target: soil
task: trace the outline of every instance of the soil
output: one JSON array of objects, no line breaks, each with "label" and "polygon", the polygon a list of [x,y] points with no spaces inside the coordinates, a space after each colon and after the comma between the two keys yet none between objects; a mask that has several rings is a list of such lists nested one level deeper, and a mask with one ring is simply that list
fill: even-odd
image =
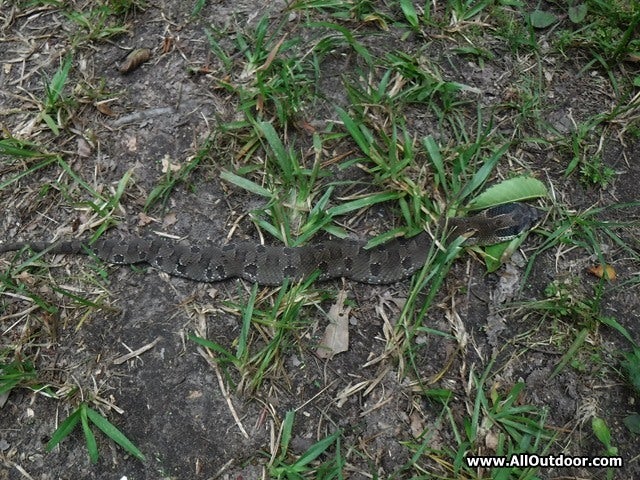
[{"label": "soil", "polygon": [[[31,303],[16,297],[3,297],[1,320],[5,347],[27,332],[50,340],[38,346],[38,366],[53,387],[74,390],[73,401],[60,401],[24,388],[13,390],[0,412],[0,479],[19,478],[57,479],[262,478],[287,411],[297,411],[288,458],[292,461],[316,441],[340,429],[345,478],[409,478],[415,435],[428,430],[430,448],[454,445],[453,433],[442,419],[442,403],[416,395],[416,376],[434,388],[454,391],[450,406],[452,418],[463,418],[474,379],[495,363],[486,386],[503,395],[520,381],[526,385],[518,401],[543,408],[558,437],[549,454],[602,455],[604,448],[591,429],[593,415],[604,418],[625,465],[615,478],[640,478],[640,439],[625,428],[623,418],[637,412],[638,397],[611,366],[629,345],[615,330],[602,326],[589,333],[580,361],[551,376],[571,341],[561,333],[579,329],[582,318],[566,318],[562,323],[546,324],[547,317],[513,307],[513,302],[540,301],[552,280],[577,280],[588,297],[600,281],[585,272],[596,260],[583,249],[555,247],[536,255],[532,270],[524,277],[527,259],[543,245],[545,235],[532,235],[514,261],[490,275],[474,255],[462,255],[454,264],[427,315],[429,329],[451,332],[451,336],[417,335],[415,366],[403,365],[384,347],[411,281],[389,286],[370,286],[334,281],[318,286],[317,298],[300,311],[301,333],[281,351],[261,386],[252,390],[232,366],[215,364],[190,337],[194,333],[235,352],[243,325],[238,306],[247,305],[252,285],[236,280],[204,285],[142,268],[100,267],[92,259],[58,256],[47,259],[50,274],[23,276],[42,297],[61,307],[56,313],[39,312],[38,322],[13,327],[12,315]],[[165,176],[163,161],[179,166],[196,154],[218,124],[239,119],[237,97],[220,86],[222,67],[211,51],[207,35],[213,35],[231,51],[229,34],[252,27],[266,14],[272,24],[287,19],[285,31],[298,36],[304,17],[287,11],[285,2],[209,1],[196,19],[191,2],[162,2],[127,14],[129,33],[77,50],[73,68],[84,84],[112,95],[109,115],[97,110],[89,97],[71,119],[76,136],[63,146],[69,167],[104,195],[113,194],[125,173],[133,177],[120,201],[118,233],[137,235],[157,231],[186,238],[225,243],[231,230],[234,238],[257,238],[253,224],[245,214],[263,201],[219,179],[220,171],[237,167],[240,146],[222,142],[194,175],[172,191],[165,206],[144,213],[144,201]],[[62,32],[80,28],[57,9],[43,6],[23,16],[5,1],[1,65],[12,65],[1,71],[3,127],[17,137],[29,137],[34,111],[28,111],[30,92],[42,95],[42,75],[52,75],[65,48]],[[552,185],[556,202],[577,211],[638,200],[640,140],[617,137],[613,127],[603,133],[602,158],[617,174],[606,190],[590,187],[564,174],[570,153],[527,143],[508,151],[498,175],[526,166]],[[72,235],[96,218],[76,200],[80,186],[54,182],[61,171],[44,168],[2,189],[1,239],[38,239]],[[584,69],[583,58],[548,57],[540,119],[567,136],[574,126],[612,103],[609,88],[597,69]],[[467,99],[487,110],[513,92],[514,73],[535,63],[505,51],[480,65],[448,53],[445,42],[434,42],[433,57],[439,58],[447,79],[475,88]],[[147,456],[143,463],[98,433],[99,463],[90,463],[80,428],[48,454],[44,447],[59,424],[85,396],[115,425]],[[640,340],[638,264],[607,236],[598,238],[604,257],[615,267],[619,281],[605,285],[601,309]],[[359,67],[347,53],[337,51],[321,64],[319,103],[305,106],[300,116],[315,129],[337,120],[334,105],[348,106],[339,75]],[[342,289],[347,291],[351,315],[349,350],[324,361],[315,354],[316,341],[327,323],[325,315]],[[392,28],[360,39],[377,56],[392,49],[417,50],[425,39]],[[418,139],[430,134],[446,144],[448,136],[418,104],[406,112],[407,127]],[[358,235],[388,230],[394,209],[372,208],[358,226]],[[605,469],[542,469],[540,478],[605,478]],[[117,70],[124,56],[133,48],[150,47],[152,58],[125,76]],[[99,306],[85,319],[74,316],[76,306],[53,285],[94,300]],[[639,228],[617,231],[637,255]],[[609,209],[598,216],[613,221],[629,221],[629,211]],[[495,127],[510,130],[514,113],[495,117]],[[118,358],[153,342],[151,348],[121,363]],[[313,138],[302,130],[286,133],[309,145]],[[495,453],[495,437],[485,436],[486,454]],[[542,231],[552,233],[558,214],[552,213]],[[263,329],[256,324],[250,333],[258,346]],[[277,289],[262,289],[258,293],[266,299],[277,295]],[[356,169],[339,174],[360,179],[365,175]],[[3,182],[17,173],[4,165]],[[1,265],[6,272],[12,260],[7,256]],[[163,39],[171,44],[162,52]]]}]

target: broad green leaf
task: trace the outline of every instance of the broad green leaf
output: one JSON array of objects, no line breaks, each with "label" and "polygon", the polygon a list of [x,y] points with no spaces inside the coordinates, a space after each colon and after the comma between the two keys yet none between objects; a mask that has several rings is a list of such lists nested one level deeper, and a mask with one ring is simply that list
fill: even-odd
[{"label": "broad green leaf", "polygon": [[418,16],[413,4],[413,0],[400,0],[400,5],[402,10],[405,17],[409,23],[413,28],[417,28],[419,24]]},{"label": "broad green leaf", "polygon": [[582,23],[586,16],[588,9],[587,4],[582,4],[572,6],[568,8],[568,14],[569,18],[572,22],[577,24]]},{"label": "broad green leaf", "polygon": [[535,28],[541,29],[546,28],[557,22],[557,17],[553,14],[549,12],[541,10],[535,10],[529,14],[529,18],[531,25]]},{"label": "broad green leaf", "polygon": [[640,435],[640,414],[633,414],[624,418],[623,421],[624,425],[626,426],[628,430],[637,435]]},{"label": "broad green leaf", "polygon": [[488,208],[493,206],[511,202],[525,201],[537,198],[541,198],[547,196],[547,190],[545,186],[541,181],[531,177],[521,176],[506,180],[489,188],[475,198],[469,206],[470,210],[475,210]]},{"label": "broad green leaf", "polygon": [[592,428],[595,435],[600,441],[604,445],[608,448],[611,444],[611,433],[608,427],[603,419],[596,417],[592,418]]}]

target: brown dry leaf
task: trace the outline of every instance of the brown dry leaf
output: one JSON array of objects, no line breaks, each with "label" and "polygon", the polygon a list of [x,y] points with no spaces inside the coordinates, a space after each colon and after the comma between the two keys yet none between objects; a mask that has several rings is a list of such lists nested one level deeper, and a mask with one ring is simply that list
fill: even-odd
[{"label": "brown dry leaf", "polygon": [[156,219],[142,212],[141,211],[138,215],[138,226],[143,227],[144,227],[156,221]]},{"label": "brown dry leaf", "polygon": [[203,392],[198,390],[193,390],[189,392],[186,398],[189,400],[197,399],[202,397],[203,396]]},{"label": "brown dry leaf", "polygon": [[325,330],[323,338],[316,350],[316,355],[322,359],[328,359],[333,357],[334,355],[348,350],[349,338],[349,316],[351,309],[350,307],[345,307],[344,303],[347,297],[347,291],[341,290],[338,295],[336,301],[329,310],[328,315],[330,323]]},{"label": "brown dry leaf", "polygon": [[588,272],[599,278],[604,278],[610,281],[615,281],[617,277],[616,271],[613,266],[606,264],[608,265],[600,265],[588,268]]},{"label": "brown dry leaf", "polygon": [[163,39],[161,50],[163,54],[169,53],[172,49],[174,44],[174,37],[166,35]]},{"label": "brown dry leaf", "polygon": [[485,439],[485,446],[492,452],[496,452],[498,448],[499,444],[499,439],[498,435],[494,432],[493,431],[489,431],[486,436]]},{"label": "brown dry leaf", "polygon": [[77,153],[79,157],[83,158],[87,158],[91,156],[92,151],[92,147],[87,140],[81,137],[77,137]]},{"label": "brown dry leaf", "polygon": [[414,438],[419,438],[424,432],[425,428],[422,415],[415,409],[410,416],[410,427],[411,433]]},{"label": "brown dry leaf", "polygon": [[136,152],[137,150],[137,137],[134,135],[128,135],[130,136],[126,136],[124,140],[125,146],[129,152]]},{"label": "brown dry leaf", "polygon": [[126,74],[131,72],[139,67],[143,63],[147,61],[151,58],[151,50],[147,48],[140,48],[133,50],[129,53],[120,67],[119,70],[121,74]]},{"label": "brown dry leaf", "polygon": [[162,159],[161,161],[162,167],[162,173],[167,173],[170,169],[172,172],[176,172],[181,169],[181,165],[180,164],[176,164],[171,162],[171,158],[169,155],[165,155]]},{"label": "brown dry leaf", "polygon": [[101,113],[108,116],[112,117],[116,115],[114,111],[113,111],[108,103],[112,100],[108,100],[104,101],[96,102],[95,105],[96,109]]},{"label": "brown dry leaf", "polygon": [[265,62],[261,66],[256,69],[256,71],[262,71],[268,69],[271,64],[274,60],[279,50],[287,35],[285,34],[270,51]]},{"label": "brown dry leaf", "polygon": [[164,216],[162,224],[164,228],[167,228],[173,225],[177,222],[177,216],[175,212],[172,212],[168,213]]}]

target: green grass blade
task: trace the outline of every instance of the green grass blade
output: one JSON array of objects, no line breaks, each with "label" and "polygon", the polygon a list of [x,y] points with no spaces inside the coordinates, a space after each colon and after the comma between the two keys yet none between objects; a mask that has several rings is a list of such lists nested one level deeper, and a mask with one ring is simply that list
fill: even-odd
[{"label": "green grass blade", "polygon": [[584,343],[590,331],[588,328],[583,328],[578,334],[567,351],[562,357],[560,361],[549,377],[549,380],[553,378],[564,369]]},{"label": "green grass blade", "polygon": [[347,131],[358,145],[360,149],[366,156],[371,157],[375,154],[372,149],[373,140],[372,136],[368,129],[362,124],[357,124],[347,112],[338,106],[336,110]]},{"label": "green grass blade", "polygon": [[46,451],[50,451],[72,432],[80,420],[81,416],[81,411],[78,409],[75,411],[64,420],[56,430],[49,441],[46,446]]},{"label": "green grass blade", "polygon": [[288,449],[292,436],[292,430],[295,417],[295,410],[291,410],[286,412],[282,427],[282,433],[280,442],[281,452],[281,457],[283,458],[286,456]]},{"label": "green grass blade", "polygon": [[39,151],[37,145],[26,141],[13,138],[0,139],[0,155],[13,156],[24,158],[45,157],[49,157],[50,155]]},{"label": "green grass blade", "polygon": [[90,185],[80,177],[62,157],[57,158],[60,167],[80,185],[94,198],[99,199],[104,202],[108,201]]},{"label": "green grass blade", "polygon": [[47,125],[56,137],[57,136],[58,136],[60,132],[57,124],[49,114],[43,111],[39,115],[40,119],[42,119]]},{"label": "green grass blade", "polygon": [[418,16],[414,6],[412,0],[400,0],[400,6],[405,17],[413,29],[418,28],[419,24]]},{"label": "green grass blade", "polygon": [[247,179],[235,174],[228,171],[222,171],[220,174],[220,178],[241,188],[257,195],[271,199],[273,197],[273,193],[265,188]]},{"label": "green grass blade", "polygon": [[0,394],[8,392],[19,384],[28,382],[37,378],[36,372],[33,366],[30,362],[13,361],[11,363],[0,365]]},{"label": "green grass blade", "polygon": [[637,349],[638,345],[635,341],[632,336],[627,329],[618,322],[614,317],[608,316],[602,316],[598,318],[602,324],[606,325],[614,329],[630,342]]},{"label": "green grass blade", "polygon": [[189,335],[188,338],[192,341],[221,355],[225,360],[230,362],[236,364],[238,363],[238,359],[230,352],[226,349],[220,345],[216,343],[206,339],[200,337],[196,335]]},{"label": "green grass blade", "polygon": [[284,176],[286,183],[291,181],[294,171],[291,159],[281,140],[277,134],[272,124],[268,122],[259,122],[257,125],[260,135],[261,133],[267,141]]},{"label": "green grass blade", "polygon": [[317,442],[313,445],[295,462],[295,466],[299,468],[305,466],[317,458],[327,450],[337,439],[341,433],[340,431],[337,431],[332,434]]},{"label": "green grass blade", "polygon": [[144,462],[145,458],[139,449],[118,429],[105,418],[97,412],[86,406],[86,413],[89,419],[93,423],[106,435],[123,448],[127,453]]},{"label": "green grass blade", "polygon": [[421,141],[427,152],[430,161],[436,171],[435,180],[435,189],[441,184],[447,196],[450,189],[451,189],[441,153],[440,148],[432,136],[427,136]]},{"label": "green grass blade", "polygon": [[30,175],[34,172],[38,170],[46,167],[50,165],[59,161],[62,158],[58,156],[50,156],[41,162],[31,167],[25,171],[18,174],[8,179],[0,184],[0,191],[11,184],[16,182],[22,178]]},{"label": "green grass blade", "polygon": [[312,22],[308,23],[308,27],[319,27],[334,30],[342,34],[348,44],[357,53],[364,59],[366,63],[370,65],[373,64],[372,56],[366,48],[354,38],[352,31],[345,27],[334,23],[320,21],[322,22]]},{"label": "green grass blade", "polygon": [[87,411],[88,407],[83,403],[80,408],[80,414],[82,427],[90,459],[93,464],[97,463],[99,457],[97,443],[94,435],[90,428],[87,416]]},{"label": "green grass blade", "polygon": [[460,199],[464,199],[482,186],[486,182],[498,161],[508,149],[510,145],[506,144],[500,148],[489,158],[483,164],[476,172],[471,179],[462,190],[460,195]]},{"label": "green grass blade", "polygon": [[380,203],[388,201],[396,200],[402,197],[403,193],[396,191],[392,191],[388,192],[381,192],[359,199],[347,202],[331,208],[326,212],[332,217],[342,215],[367,207]]},{"label": "green grass blade", "polygon": [[62,92],[67,82],[72,63],[72,56],[68,55],[64,60],[62,64],[55,73],[50,82],[45,87],[47,94],[47,108],[53,108],[55,105],[62,96]]}]

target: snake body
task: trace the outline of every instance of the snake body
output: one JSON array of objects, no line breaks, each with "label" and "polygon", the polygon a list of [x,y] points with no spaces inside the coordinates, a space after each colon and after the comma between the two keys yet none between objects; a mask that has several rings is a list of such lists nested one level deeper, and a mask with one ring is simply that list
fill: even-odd
[{"label": "snake body", "polygon": [[[319,280],[341,277],[364,283],[375,284],[392,283],[408,277],[424,265],[433,240],[426,231],[410,238],[398,238],[370,249],[365,249],[366,241],[334,240],[298,247],[274,246],[243,242],[220,246],[205,244],[181,244],[162,237],[135,237],[126,239],[100,238],[92,243],[82,240],[60,241],[52,243],[42,242],[18,242],[0,245],[0,253],[25,249],[63,254],[94,254],[104,262],[112,264],[126,264],[147,263],[171,275],[202,282],[214,282],[236,277],[265,285],[281,285],[286,279],[301,280],[319,270]],[[510,239],[532,228],[541,219],[540,210],[524,203],[509,203],[488,209],[474,216],[451,218],[447,223],[448,239],[463,235],[471,235],[468,243],[486,245]]]}]

